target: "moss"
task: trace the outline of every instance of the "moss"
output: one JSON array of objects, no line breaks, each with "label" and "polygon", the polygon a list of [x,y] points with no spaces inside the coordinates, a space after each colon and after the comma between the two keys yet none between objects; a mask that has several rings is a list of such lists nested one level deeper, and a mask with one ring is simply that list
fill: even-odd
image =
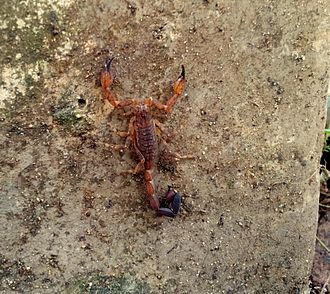
[{"label": "moss", "polygon": [[150,293],[150,288],[144,281],[137,280],[130,276],[112,277],[100,274],[95,274],[79,280],[67,290],[71,293],[83,294],[84,293],[96,293],[101,294],[105,293],[118,294],[146,294]]},{"label": "moss", "polygon": [[236,180],[232,179],[228,181],[227,184],[228,188],[230,189],[234,189],[235,185],[235,181]]},{"label": "moss", "polygon": [[[3,24],[5,24],[0,31],[0,41],[2,44],[6,43],[10,45],[4,46],[0,56],[3,64],[9,63],[13,65],[23,59],[25,63],[33,63],[37,61],[49,56],[48,49],[44,42],[50,34],[48,28],[45,24],[49,23],[49,12],[51,8],[48,4],[44,3],[42,9],[41,18],[37,12],[41,8],[32,3],[26,5],[20,1],[16,0],[12,1],[5,1],[0,9],[0,18]],[[21,58],[16,61],[16,55],[21,53]],[[17,25],[20,20],[23,24],[21,26]]]},{"label": "moss", "polygon": [[58,122],[62,125],[67,126],[73,126],[79,122],[81,121],[81,117],[78,116],[75,112],[73,108],[69,107],[67,108],[61,109],[55,112],[54,115],[55,118],[57,122]]}]

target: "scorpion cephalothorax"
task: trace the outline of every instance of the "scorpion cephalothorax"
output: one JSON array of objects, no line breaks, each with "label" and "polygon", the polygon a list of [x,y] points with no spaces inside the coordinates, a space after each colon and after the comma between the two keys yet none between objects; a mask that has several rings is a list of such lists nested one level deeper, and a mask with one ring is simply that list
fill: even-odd
[{"label": "scorpion cephalothorax", "polygon": [[126,150],[132,144],[137,155],[140,161],[134,169],[127,171],[129,173],[138,173],[144,170],[144,177],[146,185],[147,195],[149,199],[151,207],[161,215],[173,217],[178,213],[181,205],[181,197],[179,193],[170,186],[165,198],[170,208],[160,206],[159,200],[155,193],[154,176],[154,170],[158,154],[158,144],[156,128],[161,132],[163,131],[161,124],[153,118],[150,112],[151,108],[155,108],[167,114],[172,112],[174,105],[184,90],[186,83],[184,66],[182,66],[181,74],[175,82],[173,86],[174,93],[170,99],[164,104],[151,98],[147,98],[142,100],[132,99],[128,99],[120,101],[111,93],[110,88],[113,82],[114,78],[110,68],[113,58],[106,62],[101,74],[101,83],[104,94],[108,101],[116,108],[128,108],[128,113],[131,117],[129,123],[129,127],[128,132],[121,132],[120,135],[127,138],[125,144],[121,149]]}]

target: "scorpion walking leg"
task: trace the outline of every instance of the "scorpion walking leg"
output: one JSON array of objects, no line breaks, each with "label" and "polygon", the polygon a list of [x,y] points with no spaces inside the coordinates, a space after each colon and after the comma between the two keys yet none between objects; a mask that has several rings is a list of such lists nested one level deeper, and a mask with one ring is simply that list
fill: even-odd
[{"label": "scorpion walking leg", "polygon": [[115,132],[121,137],[122,137],[126,138],[125,143],[124,145],[112,145],[111,147],[115,150],[119,150],[122,154],[130,147],[134,133],[134,117],[133,117],[130,119],[128,131],[126,132]]},{"label": "scorpion walking leg", "polygon": [[157,132],[158,130],[157,134],[161,139],[162,140],[166,142],[170,141],[171,137],[171,135],[165,128],[161,122],[156,119],[154,119],[155,124],[156,128]]},{"label": "scorpion walking leg", "polygon": [[177,161],[185,159],[193,159],[197,158],[193,155],[182,155],[177,152],[170,150],[169,146],[165,139],[161,137],[161,139],[160,137],[162,143],[167,149],[168,154],[173,157],[175,161]]},{"label": "scorpion walking leg", "polygon": [[134,169],[131,169],[121,172],[122,175],[127,174],[137,174],[143,170],[145,162],[145,160],[142,154],[139,150],[136,149],[136,152],[140,160],[138,164],[136,165]]},{"label": "scorpion walking leg", "polygon": [[159,136],[162,142],[168,150],[169,153],[174,156],[175,160],[177,161],[183,159],[194,159],[195,157],[196,156],[188,155],[180,155],[179,153],[175,152],[174,152],[169,149],[168,142],[169,141],[171,136],[170,135],[159,121],[155,119],[154,121],[156,126],[160,133]]}]

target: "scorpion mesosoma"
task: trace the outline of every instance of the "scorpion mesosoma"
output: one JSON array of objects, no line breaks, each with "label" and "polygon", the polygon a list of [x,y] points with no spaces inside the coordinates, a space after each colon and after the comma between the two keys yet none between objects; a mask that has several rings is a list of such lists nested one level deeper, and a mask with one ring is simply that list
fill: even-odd
[{"label": "scorpion mesosoma", "polygon": [[[128,132],[121,132],[121,136],[126,137],[126,141],[121,150],[126,150],[131,143],[140,161],[135,168],[126,172],[135,174],[144,170],[144,178],[148,197],[151,206],[158,214],[170,217],[174,217],[178,214],[181,204],[181,195],[170,186],[165,197],[169,207],[160,207],[160,202],[155,192],[154,175],[154,170],[156,162],[158,150],[158,144],[156,132],[156,128],[163,132],[161,124],[152,117],[150,110],[153,107],[167,114],[171,113],[175,104],[185,89],[186,83],[184,66],[182,64],[182,70],[180,75],[173,85],[173,94],[165,105],[159,101],[152,98],[146,98],[142,100],[134,99],[127,99],[120,102],[110,90],[114,80],[114,76],[111,70],[111,64],[114,58],[110,58],[105,64],[101,74],[101,83],[105,98],[112,104],[115,109],[128,108],[128,115],[131,116],[129,123]],[[177,158],[189,158],[189,156],[184,157],[176,154]]]}]

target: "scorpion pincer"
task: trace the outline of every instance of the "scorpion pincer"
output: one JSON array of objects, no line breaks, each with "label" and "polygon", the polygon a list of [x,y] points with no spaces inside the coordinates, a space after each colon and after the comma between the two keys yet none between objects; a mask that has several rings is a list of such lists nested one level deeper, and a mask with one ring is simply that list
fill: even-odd
[{"label": "scorpion pincer", "polygon": [[123,108],[128,111],[127,113],[130,117],[128,131],[121,134],[126,138],[125,145],[119,148],[125,150],[132,144],[140,162],[133,169],[126,172],[135,174],[144,171],[144,177],[148,198],[151,206],[158,214],[170,217],[175,217],[179,212],[181,204],[181,195],[173,188],[169,186],[166,196],[166,200],[168,207],[160,207],[160,202],[155,192],[154,175],[154,171],[158,155],[158,143],[156,131],[163,132],[161,125],[157,120],[152,117],[151,108],[157,109],[167,114],[171,113],[175,104],[184,91],[186,84],[184,65],[179,77],[175,82],[173,86],[173,94],[165,105],[159,101],[152,98],[141,99],[127,99],[122,101],[118,100],[110,90],[111,85],[113,84],[114,78],[111,68],[112,58],[107,61],[101,73],[101,83],[105,98],[117,109]]}]

